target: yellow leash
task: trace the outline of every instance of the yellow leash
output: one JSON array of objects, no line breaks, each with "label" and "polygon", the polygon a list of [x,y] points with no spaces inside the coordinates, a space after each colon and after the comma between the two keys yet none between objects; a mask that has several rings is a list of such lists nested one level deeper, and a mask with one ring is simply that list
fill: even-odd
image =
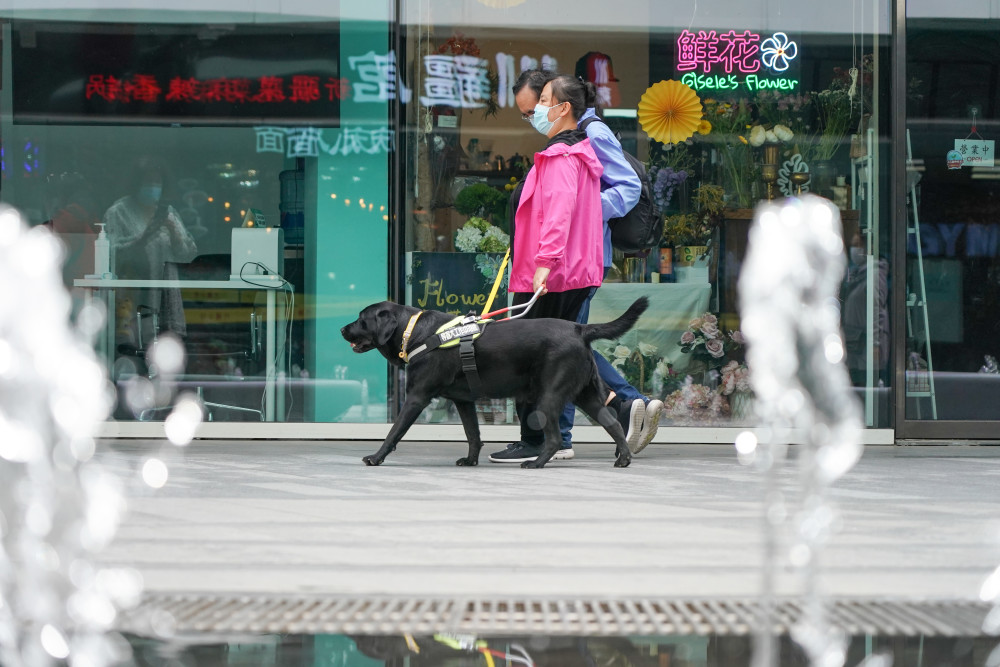
[{"label": "yellow leash", "polygon": [[498,291],[500,285],[502,281],[509,258],[510,252],[510,248],[508,247],[497,276],[487,301],[481,314],[481,317],[485,316],[489,311]]}]

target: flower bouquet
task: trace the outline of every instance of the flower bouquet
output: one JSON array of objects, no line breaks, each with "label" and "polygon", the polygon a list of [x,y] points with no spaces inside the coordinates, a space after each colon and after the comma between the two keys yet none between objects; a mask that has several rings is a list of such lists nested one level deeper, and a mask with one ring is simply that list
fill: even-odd
[{"label": "flower bouquet", "polygon": [[508,248],[510,241],[509,236],[498,227],[489,223],[485,218],[473,216],[456,232],[455,246],[460,252],[504,253]]},{"label": "flower bouquet", "polygon": [[[484,276],[486,283],[491,284],[496,278],[502,264],[503,256],[510,244],[510,237],[498,227],[491,224],[485,219],[473,216],[463,226],[456,231],[454,244],[456,249],[461,252],[478,253],[475,258],[476,269]],[[506,279],[505,275],[499,289],[506,290]]]},{"label": "flower bouquet", "polygon": [[749,370],[747,366],[736,361],[732,360],[721,368],[721,378],[719,388],[719,392],[723,395],[729,396],[735,392],[750,392],[751,388],[749,380]]},{"label": "flower bouquet", "polygon": [[669,394],[664,401],[664,413],[677,425],[689,425],[699,423],[710,423],[728,417],[730,410],[729,404],[723,396],[706,385],[695,384],[689,375],[682,387]]},{"label": "flower bouquet", "polygon": [[625,379],[642,394],[661,397],[679,387],[683,381],[671,363],[659,355],[656,346],[640,342],[633,349],[619,342],[597,349]]},{"label": "flower bouquet", "polygon": [[723,220],[721,213],[725,206],[723,198],[723,189],[716,185],[702,185],[694,190],[693,203],[695,208],[693,212],[672,214],[665,216],[662,238],[667,245],[673,247],[710,245],[715,231],[721,224]]},{"label": "flower bouquet", "polygon": [[682,352],[688,353],[706,369],[721,368],[726,363],[725,358],[727,353],[740,351],[744,344],[744,339],[740,331],[723,332],[718,325],[718,319],[714,314],[707,312],[701,316],[690,321],[688,328],[681,336],[679,343]]}]

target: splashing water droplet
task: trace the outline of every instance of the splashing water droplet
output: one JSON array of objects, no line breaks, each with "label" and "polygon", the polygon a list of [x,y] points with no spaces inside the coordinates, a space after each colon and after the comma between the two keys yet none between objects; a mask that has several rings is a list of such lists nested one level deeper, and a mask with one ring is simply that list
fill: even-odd
[{"label": "splashing water droplet", "polygon": [[153,458],[146,461],[142,468],[142,478],[145,483],[152,488],[160,489],[166,484],[169,475],[167,466],[161,460]]}]

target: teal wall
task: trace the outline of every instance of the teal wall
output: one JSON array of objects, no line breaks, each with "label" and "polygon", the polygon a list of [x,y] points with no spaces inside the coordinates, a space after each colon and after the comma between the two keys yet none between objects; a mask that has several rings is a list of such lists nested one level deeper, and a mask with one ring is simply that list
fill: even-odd
[{"label": "teal wall", "polygon": [[[363,307],[388,298],[389,153],[381,151],[371,154],[357,152],[308,158],[305,171],[306,235],[306,365],[315,383],[307,390],[305,420],[319,422],[344,421],[384,421],[387,398],[387,362],[375,352],[357,355],[340,335],[340,328],[355,319]],[[350,69],[348,58],[373,52],[384,55],[390,50],[390,15],[375,20],[340,23],[341,77],[357,78]],[[352,97],[341,102],[341,128],[362,127],[369,129],[388,125],[389,103],[355,103]],[[338,368],[345,380],[367,381],[368,409],[364,414],[346,411],[360,402],[356,384],[324,381],[338,379]],[[332,145],[340,139],[341,129],[324,129],[323,139]]]}]

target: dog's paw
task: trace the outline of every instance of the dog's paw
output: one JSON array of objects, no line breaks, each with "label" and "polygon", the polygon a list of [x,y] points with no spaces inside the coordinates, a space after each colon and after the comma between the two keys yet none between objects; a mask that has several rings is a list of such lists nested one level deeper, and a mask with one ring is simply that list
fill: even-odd
[{"label": "dog's paw", "polygon": [[619,456],[615,462],[614,467],[624,468],[629,466],[631,462],[631,456]]},{"label": "dog's paw", "polygon": [[541,468],[546,464],[540,463],[536,460],[533,461],[526,461],[521,464],[521,468],[528,468],[532,469]]},{"label": "dog's paw", "polygon": [[478,459],[473,459],[468,457],[464,457],[456,460],[456,466],[478,466]]},{"label": "dog's paw", "polygon": [[381,465],[382,461],[374,455],[364,456],[362,460],[368,466],[376,466]]}]

